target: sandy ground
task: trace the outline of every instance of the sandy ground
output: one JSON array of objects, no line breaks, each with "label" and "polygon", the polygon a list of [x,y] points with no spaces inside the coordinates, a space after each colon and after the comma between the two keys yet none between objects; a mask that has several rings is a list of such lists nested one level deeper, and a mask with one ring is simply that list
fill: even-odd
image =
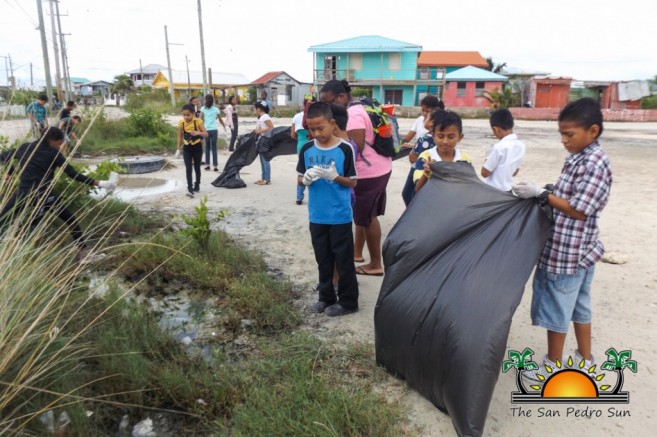
[{"label": "sandy ground", "polygon": [[[657,422],[657,412],[652,396],[657,393],[656,312],[657,268],[654,261],[657,256],[657,191],[655,171],[657,160],[657,123],[607,123],[601,141],[610,158],[614,175],[614,183],[610,201],[601,218],[601,237],[607,249],[627,257],[628,263],[620,265],[598,263],[593,286],[593,331],[594,353],[599,363],[605,360],[604,352],[611,346],[619,351],[629,349],[638,364],[638,374],[626,370],[624,390],[630,392],[630,404],[589,405],[594,417],[576,417],[574,410],[584,410],[588,405],[546,405],[543,411],[555,410],[560,417],[540,417],[539,405],[522,405],[523,412],[531,411],[531,417],[520,416],[511,401],[511,392],[515,390],[515,372],[501,373],[490,405],[484,434],[495,436],[547,436],[647,435]],[[246,189],[230,190],[210,186],[217,173],[203,172],[201,194],[207,196],[210,210],[228,209],[228,217],[220,226],[246,245],[262,252],[269,264],[307,291],[305,302],[313,302],[316,296],[310,291],[317,277],[308,228],[307,206],[295,206],[296,156],[284,156],[272,160],[272,186],[257,186],[252,183],[261,178],[258,159],[240,173],[248,185]],[[515,129],[528,148],[519,178],[543,184],[557,181],[566,153],[559,141],[556,123],[519,120]],[[333,320],[322,315],[308,317],[309,328],[326,337],[373,342],[373,312],[382,278],[359,276],[360,296],[360,312]],[[390,376],[384,389],[393,398],[399,398],[408,405],[410,422],[421,427],[424,436],[455,435],[450,419],[417,393]],[[180,181],[171,192],[141,198],[133,201],[142,209],[190,213],[199,200],[185,197],[184,167],[181,160],[171,159],[177,167],[151,175],[155,177]],[[536,351],[535,361],[540,361],[546,350],[545,330],[530,325],[531,279],[514,317],[508,341],[508,349],[521,350],[528,346]],[[388,189],[387,213],[381,220],[384,237],[405,209],[400,193],[408,171],[407,160],[395,161]],[[465,120],[462,147],[472,158],[475,168],[480,168],[488,145],[494,142],[486,120]],[[254,127],[255,119],[244,119],[239,121],[242,133]],[[566,343],[566,354],[575,349],[574,339],[571,332]],[[609,407],[624,413],[625,417],[609,417]],[[401,131],[406,132],[413,120],[401,120]],[[274,125],[290,125],[290,119],[274,119]],[[220,169],[226,161],[229,152],[220,151]],[[613,385],[616,375],[608,374],[604,380]],[[0,135],[10,127],[5,124],[0,127]]]}]

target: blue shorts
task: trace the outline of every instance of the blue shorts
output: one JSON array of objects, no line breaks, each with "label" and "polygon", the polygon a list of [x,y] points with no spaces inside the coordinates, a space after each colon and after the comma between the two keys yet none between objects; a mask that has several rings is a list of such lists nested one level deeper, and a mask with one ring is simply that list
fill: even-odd
[{"label": "blue shorts", "polygon": [[593,266],[587,270],[578,266],[577,274],[554,274],[538,268],[534,271],[533,292],[531,307],[532,325],[540,326],[554,332],[567,333],[571,321],[577,323],[591,323],[591,297],[590,293],[595,267]]}]

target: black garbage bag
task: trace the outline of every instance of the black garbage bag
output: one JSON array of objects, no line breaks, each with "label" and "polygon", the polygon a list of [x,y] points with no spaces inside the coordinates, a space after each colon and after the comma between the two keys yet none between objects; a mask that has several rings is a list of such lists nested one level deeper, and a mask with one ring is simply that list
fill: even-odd
[{"label": "black garbage bag", "polygon": [[440,409],[450,415],[458,436],[478,436],[482,434],[489,405],[501,368],[512,317],[520,301],[526,283],[550,233],[551,220],[534,200],[521,200],[510,194],[495,189],[478,180],[472,167],[466,163],[437,162],[432,165],[433,176],[417,195],[388,235],[383,248],[385,276],[375,310],[375,339],[377,363],[401,378]]},{"label": "black garbage bag", "polygon": [[277,156],[297,154],[297,141],[290,136],[291,126],[282,126],[280,127],[276,127],[269,131],[261,135],[257,143],[257,151],[263,154],[267,162]]},{"label": "black garbage bag", "polygon": [[258,155],[256,147],[258,137],[254,132],[249,133],[238,137],[236,148],[227,161],[220,176],[212,182],[212,186],[226,188],[242,188],[246,187],[246,183],[239,177],[239,172],[242,168],[251,164]]}]

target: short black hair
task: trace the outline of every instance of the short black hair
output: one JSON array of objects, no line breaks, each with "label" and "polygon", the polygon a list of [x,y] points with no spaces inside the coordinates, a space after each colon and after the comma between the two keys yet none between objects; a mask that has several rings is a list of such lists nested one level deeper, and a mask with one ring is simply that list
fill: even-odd
[{"label": "short black hair", "polygon": [[335,96],[346,93],[346,94],[350,95],[351,91],[351,87],[347,80],[342,80],[332,79],[325,83],[321,88],[320,93],[326,92],[330,92]]},{"label": "short black hair", "polygon": [[259,108],[265,112],[267,114],[268,114],[270,109],[266,102],[264,101],[257,101],[254,105],[255,108]]},{"label": "short black hair", "polygon": [[[421,100],[420,105],[421,106],[425,106],[431,109],[432,110],[434,109],[444,109],[444,105],[437,96],[433,95],[427,95]],[[441,108],[441,104],[442,104],[442,108]]]},{"label": "short black hair", "polygon": [[561,110],[558,119],[559,122],[565,121],[574,122],[577,126],[588,129],[594,125],[598,125],[600,129],[596,139],[603,133],[603,117],[600,104],[591,98],[585,97],[569,103]]},{"label": "short black hair", "polygon": [[42,141],[46,143],[50,142],[51,141],[57,141],[62,140],[64,139],[64,135],[63,131],[56,127],[50,126],[44,132],[42,137]]},{"label": "short black hair", "polygon": [[348,112],[346,107],[332,103],[330,106],[333,116],[334,121],[335,120],[336,124],[341,131],[346,131],[347,127],[348,119]]},{"label": "short black hair", "polygon": [[511,113],[508,109],[504,108],[493,110],[490,116],[490,123],[491,127],[498,127],[504,130],[509,130],[513,129],[514,125],[514,121],[513,117]]},{"label": "short black hair", "polygon": [[307,119],[316,118],[320,118],[320,117],[324,118],[328,121],[333,120],[333,114],[331,106],[327,103],[321,102],[315,102],[309,106],[306,116]]},{"label": "short black hair", "polygon": [[195,114],[195,109],[193,105],[191,104],[184,104],[181,109],[181,111],[185,111],[186,110],[192,113],[193,114]]},{"label": "short black hair", "polygon": [[76,105],[74,101],[71,100],[67,102],[66,105],[67,106],[75,107]]},{"label": "short black hair", "polygon": [[462,134],[462,120],[460,116],[456,113],[452,111],[439,110],[435,111],[431,114],[431,118],[433,125],[433,132],[446,130],[445,129],[450,126],[456,126],[460,134]]},{"label": "short black hair", "polygon": [[49,100],[47,95],[45,94],[40,94],[37,99],[38,100],[42,100],[46,102],[50,101]]}]

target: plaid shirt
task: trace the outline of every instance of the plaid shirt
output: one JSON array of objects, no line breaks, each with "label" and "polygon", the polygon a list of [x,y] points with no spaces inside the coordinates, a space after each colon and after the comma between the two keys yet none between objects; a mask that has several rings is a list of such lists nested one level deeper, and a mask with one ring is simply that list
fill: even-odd
[{"label": "plaid shirt", "polygon": [[538,267],[554,274],[575,274],[578,267],[589,268],[603,256],[605,250],[599,238],[598,221],[602,210],[608,201],[612,180],[612,176],[608,158],[596,140],[579,153],[569,156],[566,160],[561,174],[555,186],[554,195],[568,200],[571,207],[587,216],[587,220],[577,220],[553,208],[554,226],[552,235],[546,244],[539,261]]}]

